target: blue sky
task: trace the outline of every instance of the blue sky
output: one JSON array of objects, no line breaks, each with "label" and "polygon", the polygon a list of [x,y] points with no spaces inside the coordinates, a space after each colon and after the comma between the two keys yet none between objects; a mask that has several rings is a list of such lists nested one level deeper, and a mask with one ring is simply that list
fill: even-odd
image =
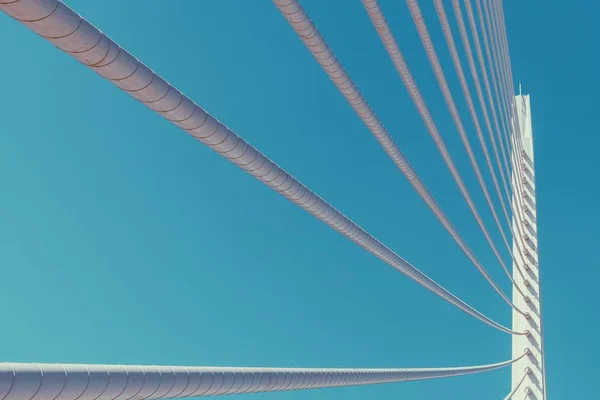
[{"label": "blue sky", "polygon": [[[0,145],[0,311],[4,328],[0,330],[0,353],[5,361],[194,365],[359,367],[422,367],[482,364],[510,359],[510,338],[450,306],[282,198],[4,15],[0,17],[2,43]],[[170,2],[70,0],[68,4],[251,143],[417,267],[494,319],[510,325],[511,310],[489,287],[408,184],[269,1],[184,1]],[[556,399],[584,397],[593,390],[599,346],[596,340],[598,303],[594,282],[598,277],[596,183],[599,121],[596,117],[598,56],[583,39],[598,36],[597,7],[575,0],[567,7],[538,0],[526,2],[505,1],[514,74],[532,97],[536,158],[539,232],[549,396]],[[304,1],[306,10],[446,212],[497,281],[507,290],[511,288],[438,154],[359,1]],[[381,0],[381,5],[446,142],[496,242],[501,240],[453,125],[404,2]],[[509,368],[485,374],[445,380],[257,396],[253,398],[310,399],[374,398],[469,399],[503,398],[509,389]],[[420,2],[473,144],[476,140],[431,1]]]}]

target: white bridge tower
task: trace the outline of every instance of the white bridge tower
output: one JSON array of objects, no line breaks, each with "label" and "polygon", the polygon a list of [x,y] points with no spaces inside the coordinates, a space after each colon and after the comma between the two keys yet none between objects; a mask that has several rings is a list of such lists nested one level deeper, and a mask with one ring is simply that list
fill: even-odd
[{"label": "white bridge tower", "polygon": [[532,351],[529,355],[512,365],[512,387],[515,392],[515,398],[523,398],[545,400],[545,389],[540,298],[540,291],[537,232],[534,154],[530,101],[530,96],[519,94],[515,98],[520,130],[513,131],[512,146],[512,159],[513,165],[512,186],[513,196],[512,200],[513,212],[513,252],[516,262],[513,266],[513,275],[515,280],[529,297],[524,299],[518,291],[513,291],[513,302],[520,308],[529,312],[529,319],[513,310],[513,329],[517,331],[529,331],[529,336],[514,335],[512,341],[512,355],[522,354],[527,347]]}]

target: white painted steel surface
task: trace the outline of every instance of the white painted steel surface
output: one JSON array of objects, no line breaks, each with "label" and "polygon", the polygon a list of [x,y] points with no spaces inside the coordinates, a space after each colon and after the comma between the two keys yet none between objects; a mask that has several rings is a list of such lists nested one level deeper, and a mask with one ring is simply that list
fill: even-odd
[{"label": "white painted steel surface", "polygon": [[[527,200],[531,202],[527,213],[516,213],[513,217],[513,225],[515,233],[523,237],[514,239],[514,254],[518,254],[516,247],[524,243],[528,254],[525,259],[518,257],[513,267],[514,277],[518,276],[517,268],[520,266],[525,272],[528,283],[526,287],[529,293],[529,301],[525,301],[519,293],[513,292],[513,302],[528,310],[530,317],[526,318],[517,313],[513,313],[513,329],[529,330],[530,336],[512,336],[512,354],[522,354],[525,348],[529,348],[531,352],[528,356],[517,362],[512,367],[512,389],[516,390],[518,385],[530,389],[529,399],[545,400],[543,385],[543,364],[542,341],[539,272],[539,267],[537,251],[537,232],[535,202],[535,193],[525,189],[521,192],[517,187],[521,184],[516,171],[521,170],[533,189],[535,189],[535,179],[533,141],[531,118],[530,97],[526,95],[518,95],[515,99],[520,129],[513,133],[522,136],[519,141],[523,149],[514,155],[513,160],[519,161],[513,168],[512,184],[513,188],[513,206],[517,208],[527,204],[525,197],[518,200],[516,196],[527,194]],[[523,371],[528,367],[532,370],[526,377],[523,383],[519,383],[523,376]]]}]

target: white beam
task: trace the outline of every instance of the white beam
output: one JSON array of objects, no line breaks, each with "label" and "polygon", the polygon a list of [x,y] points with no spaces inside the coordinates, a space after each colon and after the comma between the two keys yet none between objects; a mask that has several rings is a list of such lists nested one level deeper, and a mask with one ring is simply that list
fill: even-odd
[{"label": "white beam", "polygon": [[[517,267],[521,267],[527,279],[525,287],[528,291],[529,301],[525,300],[522,295],[517,292],[513,292],[513,302],[529,312],[529,318],[525,318],[521,315],[513,312],[513,330],[529,330],[530,336],[512,336],[512,349],[513,355],[522,353],[525,348],[530,348],[531,352],[529,356],[512,365],[512,389],[516,390],[522,380],[524,372],[529,367],[530,372],[518,389],[524,391],[520,397],[529,396],[530,399],[545,400],[543,385],[543,358],[541,314],[540,299],[539,268],[537,251],[537,223],[535,201],[535,188],[535,175],[530,100],[529,95],[519,95],[515,97],[520,132],[513,132],[513,143],[519,140],[523,151],[513,148],[513,175],[512,179],[513,191],[513,209],[527,207],[527,212],[515,212],[513,216],[513,230],[517,236],[513,240],[513,254],[517,255],[513,270],[514,279],[521,279]],[[517,169],[522,171],[522,175],[529,183],[520,187],[524,190],[518,190],[517,185],[522,185]],[[522,243],[525,247],[525,260],[519,256],[520,252],[515,249]],[[516,137],[520,134],[521,138]]]}]

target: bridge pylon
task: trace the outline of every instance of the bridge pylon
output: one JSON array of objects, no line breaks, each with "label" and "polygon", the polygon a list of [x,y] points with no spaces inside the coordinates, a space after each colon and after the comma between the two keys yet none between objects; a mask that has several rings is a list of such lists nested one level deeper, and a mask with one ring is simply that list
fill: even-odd
[{"label": "bridge pylon", "polygon": [[513,171],[512,175],[513,243],[513,252],[515,260],[513,267],[513,277],[528,297],[524,298],[518,291],[513,290],[513,303],[523,310],[527,310],[529,316],[524,316],[513,309],[512,326],[513,330],[530,332],[528,336],[514,335],[512,339],[512,355],[522,354],[526,348],[530,348],[530,354],[512,365],[512,389],[516,391],[515,398],[523,398],[545,400],[545,387],[542,336],[540,290],[538,250],[536,200],[535,185],[535,171],[530,96],[520,94],[515,97],[519,130],[513,130],[511,155]]}]

